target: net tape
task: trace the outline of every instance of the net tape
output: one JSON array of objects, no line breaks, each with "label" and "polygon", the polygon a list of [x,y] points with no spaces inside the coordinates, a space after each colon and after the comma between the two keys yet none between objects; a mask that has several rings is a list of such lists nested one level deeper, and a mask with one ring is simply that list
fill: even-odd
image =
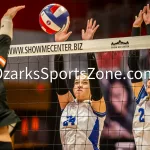
[{"label": "net tape", "polygon": [[150,36],[137,36],[133,37],[113,38],[102,39],[92,40],[82,41],[84,40],[79,41],[75,41],[59,42],[42,43],[30,44],[12,45],[10,46],[9,55],[8,57],[13,57],[32,56],[48,55],[65,54],[70,54],[81,53],[100,52],[119,51],[132,50],[136,50],[149,49],[150,47]]}]

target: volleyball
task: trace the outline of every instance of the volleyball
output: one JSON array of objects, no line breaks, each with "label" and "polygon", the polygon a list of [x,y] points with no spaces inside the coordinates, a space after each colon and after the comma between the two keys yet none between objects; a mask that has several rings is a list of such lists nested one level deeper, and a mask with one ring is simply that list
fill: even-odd
[{"label": "volleyball", "polygon": [[69,21],[69,14],[66,8],[59,4],[50,4],[46,6],[45,6],[40,13],[39,18],[39,22],[41,27],[46,33],[50,34],[54,34],[64,29],[66,25]]}]

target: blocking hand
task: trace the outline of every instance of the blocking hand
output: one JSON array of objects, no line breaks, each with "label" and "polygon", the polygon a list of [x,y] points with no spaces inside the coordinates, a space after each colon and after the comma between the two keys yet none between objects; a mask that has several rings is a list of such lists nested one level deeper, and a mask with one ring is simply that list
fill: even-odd
[{"label": "blocking hand", "polygon": [[25,8],[25,5],[21,5],[23,6],[19,6],[13,7],[7,10],[7,11],[4,15],[4,16],[8,16],[13,19],[19,11]]},{"label": "blocking hand", "polygon": [[147,6],[144,7],[143,12],[144,13],[143,16],[144,21],[146,25],[149,24],[150,24],[150,7],[148,3]]},{"label": "blocking hand", "polygon": [[93,19],[91,17],[91,19],[87,21],[87,23],[86,32],[83,28],[82,31],[82,39],[85,40],[89,40],[93,39],[94,35],[97,30],[99,26],[100,25],[96,25],[96,19],[93,23]]},{"label": "blocking hand", "polygon": [[138,16],[135,16],[135,20],[133,24],[133,27],[141,27],[141,25],[143,21],[143,11],[141,9]]},{"label": "blocking hand", "polygon": [[70,20],[68,16],[67,21],[68,19],[67,23],[68,22],[66,26],[63,30],[58,32],[58,33],[55,34],[55,41],[58,42],[63,42],[67,40],[70,36],[72,33],[72,31],[68,32],[68,31],[70,24]]}]

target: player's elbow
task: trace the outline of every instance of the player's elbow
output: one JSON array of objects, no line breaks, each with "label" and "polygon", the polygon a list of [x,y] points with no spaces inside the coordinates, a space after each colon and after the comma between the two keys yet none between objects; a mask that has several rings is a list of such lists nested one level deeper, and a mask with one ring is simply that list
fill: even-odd
[{"label": "player's elbow", "polygon": [[96,101],[92,100],[92,107],[94,111],[102,113],[106,112],[106,104],[103,96],[99,101]]}]

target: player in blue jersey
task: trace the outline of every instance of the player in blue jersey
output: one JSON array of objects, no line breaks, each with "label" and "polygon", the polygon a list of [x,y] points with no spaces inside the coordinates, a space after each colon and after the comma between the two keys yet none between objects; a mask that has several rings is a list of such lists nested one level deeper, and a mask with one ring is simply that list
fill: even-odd
[{"label": "player in blue jersey", "polygon": [[[0,149],[3,150],[12,150],[11,138],[10,135],[12,135],[15,130],[17,126],[20,121],[19,117],[16,115],[14,111],[9,109],[6,97],[6,90],[4,86],[4,83],[3,78],[4,77],[0,78]],[[14,18],[18,11],[22,10],[25,6],[17,6],[19,7],[15,7],[8,9],[1,20],[0,39],[0,68],[2,71],[3,72],[5,68],[7,62],[8,52],[11,42],[13,35],[13,26],[12,19]]]},{"label": "player in blue jersey", "polygon": [[[86,74],[79,75],[74,82],[73,92],[75,97],[74,98],[66,84],[65,80],[63,80],[59,77],[56,79],[54,84],[58,97],[60,105],[62,112],[60,124],[60,135],[62,144],[64,150],[99,150],[99,142],[104,123],[106,112],[106,107],[103,95],[102,96],[101,88],[99,84],[99,81],[96,76],[96,72],[98,71],[96,60],[94,53],[87,53],[88,64],[88,68],[95,68],[95,70],[90,77],[96,79],[88,79],[88,75]],[[99,26],[96,26],[96,21],[93,22],[91,18],[87,23],[86,31],[82,30],[82,40],[89,40],[93,39],[94,34]],[[56,55],[54,62],[55,69],[59,74],[64,68],[63,59],[63,55]],[[67,32],[68,26],[64,33],[60,33],[55,37],[56,41],[64,41],[70,36],[71,32]]]},{"label": "player in blue jersey", "polygon": [[[140,77],[140,73],[136,71],[140,71],[139,64],[140,51],[136,50],[132,50],[134,51],[129,51],[128,62],[129,68],[131,72],[130,73],[133,91],[135,96],[137,105],[136,104],[136,109],[134,114],[133,125],[133,133],[137,150],[150,150],[150,140],[149,142],[150,136],[150,100],[149,96],[150,92],[150,80],[147,81],[147,84],[145,88],[143,81]],[[132,36],[138,36],[140,35],[141,25],[143,21],[145,22],[147,30],[147,34],[150,35],[150,9],[148,4],[147,6],[145,6],[143,10],[141,10],[139,14],[136,18],[134,24],[133,22]]]}]

